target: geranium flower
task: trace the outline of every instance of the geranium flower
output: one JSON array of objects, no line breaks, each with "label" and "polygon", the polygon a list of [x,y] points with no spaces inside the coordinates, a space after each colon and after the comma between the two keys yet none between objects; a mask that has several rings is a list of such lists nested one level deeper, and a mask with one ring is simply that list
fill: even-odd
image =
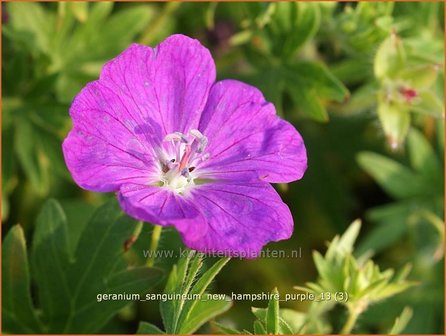
[{"label": "geranium flower", "polygon": [[186,246],[200,251],[225,253],[232,256],[243,255],[254,258],[266,243],[289,238],[293,230],[293,221],[290,211],[270,184],[290,182],[302,178],[307,166],[306,150],[302,138],[293,126],[276,115],[273,104],[266,102],[261,92],[254,87],[235,80],[215,81],[215,66],[209,51],[196,40],[183,35],[172,35],[155,48],[134,44],[104,66],[98,80],[87,84],[75,98],[70,109],[73,127],[62,145],[67,166],[77,184],[85,189],[98,192],[116,192],[121,206],[126,213],[137,219],[164,226],[176,226]]}]

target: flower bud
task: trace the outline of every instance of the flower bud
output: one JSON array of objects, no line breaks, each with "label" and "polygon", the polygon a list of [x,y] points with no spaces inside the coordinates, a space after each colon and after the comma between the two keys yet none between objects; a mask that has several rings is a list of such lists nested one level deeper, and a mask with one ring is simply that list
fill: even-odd
[{"label": "flower bud", "polygon": [[387,77],[392,78],[404,67],[406,58],[403,44],[400,38],[395,34],[397,33],[392,33],[379,47],[377,52],[375,56],[374,65],[374,72],[377,79],[383,79]]},{"label": "flower bud", "polygon": [[414,67],[403,70],[401,74],[401,79],[405,81],[409,86],[418,89],[423,89],[431,87],[433,85],[437,78],[440,68],[438,65],[428,64],[419,65]]},{"label": "flower bud", "polygon": [[408,132],[410,124],[410,114],[408,108],[402,105],[398,104],[389,103],[381,102],[378,106],[378,115],[387,139],[392,149],[396,149],[403,143],[406,136]]}]

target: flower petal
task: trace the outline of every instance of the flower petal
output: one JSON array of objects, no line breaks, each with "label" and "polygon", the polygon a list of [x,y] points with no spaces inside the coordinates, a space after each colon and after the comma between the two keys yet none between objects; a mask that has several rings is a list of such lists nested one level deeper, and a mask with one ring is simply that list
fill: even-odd
[{"label": "flower petal", "polygon": [[182,35],[173,35],[167,39],[154,49],[145,46],[134,44],[117,57],[106,64],[101,72],[100,79],[87,85],[74,100],[70,110],[74,126],[63,144],[64,155],[68,168],[77,184],[86,189],[96,191],[116,191],[122,183],[131,181],[146,184],[154,180],[159,168],[154,161],[158,149],[165,135],[177,131],[184,132],[197,126],[200,115],[205,105],[209,90],[215,79],[215,67],[210,52],[197,41]]},{"label": "flower petal", "polygon": [[291,236],[293,229],[293,220],[289,209],[271,185],[267,183],[261,182],[243,184],[223,182],[219,183],[212,183],[195,186],[191,191],[191,197],[194,203],[198,205],[206,219],[208,226],[207,233],[200,239],[189,240],[185,234],[185,243],[188,247],[205,252],[223,252],[227,255],[251,258],[257,257],[262,247],[269,242],[287,239]]},{"label": "flower petal", "polygon": [[198,166],[200,170],[200,176],[221,179],[232,179],[247,180],[260,179],[270,183],[290,182],[301,178],[307,167],[307,161],[306,150],[302,138],[296,129],[289,123],[281,119],[276,115],[274,106],[266,101],[260,91],[253,87],[238,81],[230,80],[225,80],[216,83],[211,90],[207,105],[202,115],[199,126],[200,131],[209,138],[209,144],[207,150],[209,154],[209,160],[205,161]]},{"label": "flower petal", "polygon": [[207,231],[207,225],[205,220],[201,213],[190,199],[179,195],[165,188],[160,187],[129,183],[122,186],[118,194],[118,198],[121,206],[124,211],[131,216],[137,219],[164,226],[175,226],[184,238],[193,241],[202,237]]},{"label": "flower petal", "polygon": [[[142,149],[142,144],[137,141],[135,137],[127,138],[127,144],[115,144],[108,139],[108,135],[104,137],[103,133],[92,129],[88,130],[83,130],[76,127],[69,134],[63,143],[63,150],[66,163],[71,174],[76,183],[83,188],[91,191],[104,192],[116,191],[122,183],[130,181],[144,183],[150,183],[153,179],[154,172],[156,168],[152,160],[149,156],[145,155]],[[114,133],[117,138],[122,134],[116,129]]]},{"label": "flower petal", "polygon": [[215,80],[215,65],[209,50],[202,46],[199,41],[183,35],[172,35],[162,42],[154,49],[141,45],[133,44],[119,56],[106,64],[101,73],[100,80],[111,87],[125,99],[127,105],[140,114],[143,122],[148,118],[158,124],[162,132],[163,137],[169,133],[178,132],[184,133],[197,126],[199,118],[204,108],[211,87]]}]

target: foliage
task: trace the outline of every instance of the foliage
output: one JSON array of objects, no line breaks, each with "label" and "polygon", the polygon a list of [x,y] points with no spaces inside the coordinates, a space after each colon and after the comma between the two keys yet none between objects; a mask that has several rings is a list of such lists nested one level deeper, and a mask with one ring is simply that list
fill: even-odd
[{"label": "foliage", "polygon": [[390,144],[393,148],[397,148],[404,140],[408,132],[410,124],[410,111],[418,113],[424,113],[439,118],[444,118],[444,106],[439,97],[433,92],[432,87],[436,80],[439,69],[439,65],[417,60],[413,62],[413,55],[406,55],[406,49],[401,39],[393,32],[379,47],[375,56],[374,69],[375,75],[381,85],[378,94],[378,116]]},{"label": "foliage", "polygon": [[[417,129],[412,129],[409,135],[407,146],[410,167],[404,165],[397,161],[377,153],[367,152],[358,153],[358,161],[362,168],[372,176],[387,193],[398,201],[369,211],[369,218],[379,223],[391,223],[392,228],[379,226],[370,234],[362,245],[363,249],[372,247],[376,250],[380,250],[400,238],[407,228],[409,222],[424,220],[434,225],[441,215],[443,210],[444,198],[443,190],[444,180],[442,172],[444,168],[441,160],[426,138]],[[437,225],[436,227],[440,236],[438,240],[439,250],[442,250],[444,238],[444,226]],[[445,149],[440,141],[438,150],[441,154]]]},{"label": "foliage", "polygon": [[307,44],[319,29],[322,8],[327,4],[319,3],[290,2],[292,3],[278,2],[277,3],[265,4],[258,3],[248,5],[249,18],[244,23],[247,27],[242,31],[235,34],[231,39],[231,43],[235,45],[243,45],[248,60],[256,68],[256,72],[246,77],[251,81],[258,84],[267,97],[271,97],[280,113],[282,109],[284,96],[288,95],[295,103],[300,112],[318,121],[327,121],[329,117],[323,100],[344,101],[348,95],[348,91],[345,87],[330,71],[323,63],[304,58],[299,60],[295,57]]},{"label": "foliage", "polygon": [[391,269],[384,271],[380,271],[379,266],[377,265],[365,255],[357,258],[353,257],[353,245],[358,235],[360,227],[360,221],[355,221],[341,237],[337,236],[331,241],[324,257],[318,252],[314,252],[313,257],[319,276],[317,283],[307,283],[305,287],[294,287],[298,289],[312,293],[317,297],[324,293],[329,293],[328,295],[333,295],[335,301],[344,305],[348,310],[349,318],[340,333],[350,333],[357,318],[367,309],[369,305],[379,302],[406,290],[416,284],[406,280],[411,267],[407,265],[396,273]]},{"label": "foliage", "polygon": [[223,258],[218,261],[209,269],[200,276],[198,275],[203,266],[203,256],[199,253],[193,254],[191,250],[188,255],[180,259],[177,265],[174,265],[167,281],[164,293],[180,295],[182,299],[176,300],[169,300],[160,302],[160,309],[165,329],[165,333],[152,324],[145,322],[141,322],[138,331],[139,334],[158,334],[162,333],[173,334],[192,334],[205,323],[217,315],[223,313],[231,307],[231,300],[227,298],[223,299],[215,299],[207,297],[205,291],[214,278],[229,260],[229,258]]},{"label": "foliage", "polygon": [[[308,282],[305,287],[295,286],[297,290],[313,294],[311,298],[311,308],[305,313],[279,307],[280,296],[276,287],[272,293],[272,297],[268,304],[267,308],[251,308],[257,319],[254,323],[254,334],[279,334],[332,333],[324,316],[338,304],[344,305],[349,316],[340,333],[349,334],[358,318],[370,305],[378,303],[402,292],[417,284],[406,279],[410,270],[409,266],[404,267],[396,273],[391,268],[381,272],[379,267],[365,255],[357,258],[353,256],[354,249],[353,245],[359,233],[360,227],[360,221],[354,221],[342,236],[337,236],[329,243],[325,256],[314,250],[313,257],[319,276],[317,282]],[[405,308],[401,315],[396,320],[389,332],[393,334],[402,332],[411,318],[412,312],[410,308]],[[220,329],[226,334],[231,333],[228,329],[220,325]]]},{"label": "foliage", "polygon": [[[3,243],[3,300],[4,324],[7,331],[13,333],[70,333],[97,332],[121,309],[129,303],[125,300],[115,300],[99,302],[96,296],[101,294],[128,293],[143,294],[162,279],[162,271],[154,268],[142,267],[129,267],[123,255],[125,239],[131,236],[135,228],[136,223],[122,214],[115,202],[111,202],[98,209],[77,241],[72,241],[74,235],[69,235],[68,224],[63,210],[55,200],[48,200],[37,219],[29,259],[27,255],[26,243],[22,229],[18,224],[10,230]],[[30,284],[32,278],[37,288],[38,312],[32,301]]]}]

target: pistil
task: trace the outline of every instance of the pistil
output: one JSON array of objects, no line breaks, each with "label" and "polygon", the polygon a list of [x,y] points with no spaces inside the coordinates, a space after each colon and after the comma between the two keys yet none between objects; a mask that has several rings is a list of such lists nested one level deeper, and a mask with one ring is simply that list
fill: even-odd
[{"label": "pistil", "polygon": [[167,135],[164,140],[172,142],[175,149],[174,158],[170,158],[166,160],[167,155],[161,162],[162,170],[162,175],[161,180],[164,185],[180,193],[184,191],[186,187],[193,184],[194,177],[191,173],[195,170],[195,166],[200,160],[204,160],[209,156],[206,154],[202,155],[207,145],[208,141],[207,137],[203,135],[200,131],[192,128],[187,135],[179,132],[175,132]]}]

